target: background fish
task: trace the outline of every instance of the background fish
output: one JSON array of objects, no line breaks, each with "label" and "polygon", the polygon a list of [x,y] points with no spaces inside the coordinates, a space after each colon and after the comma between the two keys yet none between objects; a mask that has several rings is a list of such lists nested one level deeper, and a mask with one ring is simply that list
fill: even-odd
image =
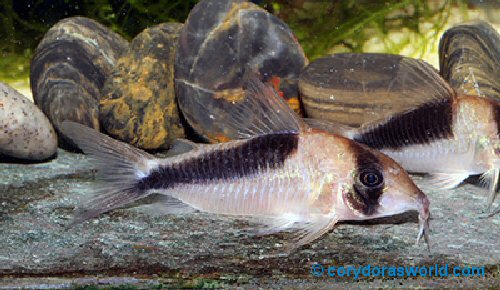
[{"label": "background fish", "polygon": [[386,154],[395,160],[410,172],[430,173],[436,184],[445,188],[454,188],[470,175],[483,174],[481,180],[490,186],[490,194],[488,200],[488,208],[493,203],[498,187],[498,181],[500,169],[500,154],[499,127],[500,116],[499,101],[478,96],[457,95],[453,89],[434,71],[418,65],[414,59],[415,64],[405,77],[405,82],[420,82],[422,93],[433,98],[415,107],[379,120],[365,124],[358,128],[352,128],[321,120],[305,120],[311,126],[339,134],[379,150]]},{"label": "background fish", "polygon": [[427,243],[429,208],[428,198],[415,185],[404,170],[390,158],[379,152],[345,138],[319,130],[310,129],[273,91],[258,80],[252,79],[247,84],[246,94],[252,94],[241,103],[235,103],[228,126],[238,129],[243,139],[217,144],[195,144],[188,141],[179,141],[173,150],[188,152],[160,160],[145,152],[76,123],[66,122],[62,125],[64,131],[84,152],[94,156],[99,166],[100,187],[96,191],[96,198],[90,201],[76,214],[74,224],[147,196],[153,192],[165,194],[177,200],[166,205],[174,212],[197,210],[218,214],[244,217],[259,222],[259,233],[272,233],[282,231],[294,231],[294,241],[290,249],[309,243],[330,230],[338,220],[360,220],[392,215],[411,210],[419,211],[419,238],[424,237]]}]

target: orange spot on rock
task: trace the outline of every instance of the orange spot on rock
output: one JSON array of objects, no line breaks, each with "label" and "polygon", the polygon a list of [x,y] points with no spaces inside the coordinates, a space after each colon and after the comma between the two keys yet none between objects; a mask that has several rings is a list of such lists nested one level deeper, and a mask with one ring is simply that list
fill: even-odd
[{"label": "orange spot on rock", "polygon": [[207,133],[206,136],[209,140],[210,143],[223,143],[233,140],[230,138],[225,135],[221,134],[215,134]]},{"label": "orange spot on rock", "polygon": [[299,98],[292,98],[287,100],[288,105],[295,111],[299,111],[300,109],[300,103],[298,99]]},{"label": "orange spot on rock", "polygon": [[283,91],[280,90],[281,78],[276,76],[272,76],[268,81],[281,98],[285,99],[288,105],[297,113],[301,116],[303,115],[301,110],[300,103],[299,99],[297,97],[289,98],[289,99],[285,96]]},{"label": "orange spot on rock", "polygon": [[280,97],[284,98],[284,94],[280,89],[281,78],[277,76],[272,76],[268,81],[273,87]]},{"label": "orange spot on rock", "polygon": [[222,135],[218,135],[213,138],[219,142],[223,143],[231,141],[232,139],[227,137],[227,136]]}]

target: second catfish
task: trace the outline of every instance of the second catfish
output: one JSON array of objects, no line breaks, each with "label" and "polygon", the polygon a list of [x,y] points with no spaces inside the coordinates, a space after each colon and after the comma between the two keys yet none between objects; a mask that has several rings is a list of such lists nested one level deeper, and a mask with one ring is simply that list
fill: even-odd
[{"label": "second catfish", "polygon": [[[339,125],[334,123],[336,115],[328,121],[313,119],[306,120],[313,127],[320,128],[337,133],[383,152],[398,162],[409,172],[426,173],[430,174],[435,184],[443,188],[453,188],[471,175],[481,174],[481,181],[489,186],[488,208],[493,202],[497,193],[500,168],[500,141],[499,137],[500,103],[497,99],[468,95],[460,95],[444,81],[433,67],[422,61],[405,57],[371,54],[346,54],[331,56],[328,66],[323,65],[323,73],[328,73],[325,69],[342,63],[343,66],[355,67],[350,76],[344,72],[343,78],[359,79],[360,97],[372,97],[378,93],[377,98],[371,101],[369,111],[386,110],[377,103],[389,104],[395,109],[381,112],[389,116],[369,121],[356,128]],[[384,71],[384,65],[368,66],[372,59],[385,61],[394,59],[398,62],[388,67],[392,69],[390,78],[376,80],[377,74]],[[374,91],[374,86],[385,86],[378,92]],[[304,79],[301,75],[302,88],[304,86]],[[322,73],[316,67],[314,73]],[[352,99],[352,91],[349,97]]]}]

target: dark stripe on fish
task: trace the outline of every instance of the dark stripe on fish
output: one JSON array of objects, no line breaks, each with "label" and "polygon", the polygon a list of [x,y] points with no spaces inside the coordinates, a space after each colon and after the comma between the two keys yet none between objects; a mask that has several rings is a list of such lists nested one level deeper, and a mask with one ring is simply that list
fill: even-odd
[{"label": "dark stripe on fish", "polygon": [[375,125],[354,138],[355,141],[365,144],[373,148],[380,149],[399,149],[405,146],[416,144],[426,144],[434,140],[440,139],[453,138],[453,99],[448,98],[441,100],[426,103],[410,111],[396,115],[383,124]]},{"label": "dark stripe on fish", "polygon": [[258,136],[252,138],[240,145],[228,149],[211,151],[175,164],[161,166],[151,171],[149,175],[138,182],[137,186],[139,190],[158,189],[167,189],[179,184],[197,183],[201,183],[209,181],[222,180],[245,177],[257,173],[259,170],[274,169],[282,167],[286,159],[297,150],[299,137],[297,133],[285,133],[276,133]]},{"label": "dark stripe on fish", "polygon": [[[351,206],[360,212],[365,215],[371,215],[375,213],[379,205],[379,197],[383,194],[384,186],[384,181],[382,166],[378,158],[367,148],[353,142],[351,148],[356,158],[356,174],[352,191],[348,192],[347,197]],[[376,175],[381,178],[381,183],[374,186],[367,186],[363,184],[360,178],[364,173],[371,173]]]}]

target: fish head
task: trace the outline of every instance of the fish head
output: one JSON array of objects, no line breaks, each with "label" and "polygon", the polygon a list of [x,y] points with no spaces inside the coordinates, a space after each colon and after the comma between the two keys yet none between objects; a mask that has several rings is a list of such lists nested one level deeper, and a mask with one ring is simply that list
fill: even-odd
[{"label": "fish head", "polygon": [[429,201],[425,194],[417,187],[408,174],[401,166],[392,159],[379,151],[357,143],[352,141],[349,148],[353,158],[353,164],[351,185],[346,187],[342,191],[342,197],[345,208],[359,220],[370,219],[398,214],[408,211],[418,211],[420,228],[418,241],[422,236],[427,240],[429,213]]},{"label": "fish head", "polygon": [[395,161],[386,155],[375,150],[371,150],[379,161],[384,181],[383,191],[379,200],[379,206],[375,214],[379,216],[385,216],[403,213],[404,212],[414,210],[425,216],[428,216],[429,208],[429,202],[427,197],[417,186],[406,171]]}]

